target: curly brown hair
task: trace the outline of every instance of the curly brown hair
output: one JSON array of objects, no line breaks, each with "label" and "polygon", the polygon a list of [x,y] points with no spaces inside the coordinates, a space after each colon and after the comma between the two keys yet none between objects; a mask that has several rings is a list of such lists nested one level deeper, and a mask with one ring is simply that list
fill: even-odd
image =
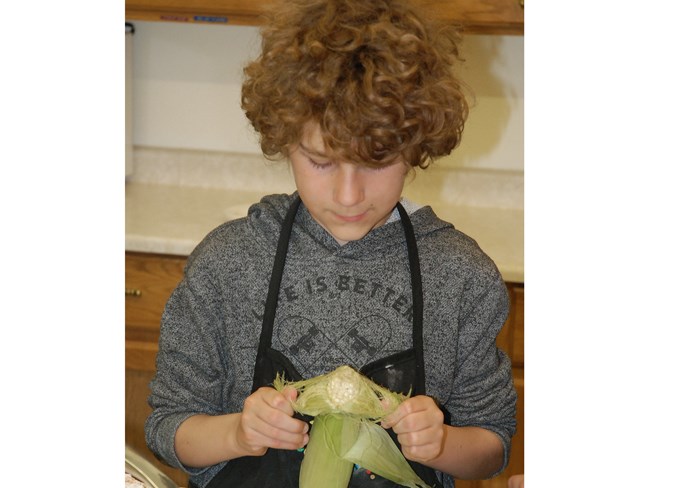
[{"label": "curly brown hair", "polygon": [[459,143],[468,111],[463,85],[453,72],[459,58],[457,29],[425,20],[402,0],[286,0],[283,7],[273,13],[262,30],[262,50],[260,56],[244,68],[245,79],[241,94],[242,107],[260,137],[260,144],[265,157],[288,156],[290,147],[300,141],[306,122],[318,122],[329,151],[347,160],[375,167],[389,164],[401,156],[410,167],[426,167],[431,159],[449,154]]}]

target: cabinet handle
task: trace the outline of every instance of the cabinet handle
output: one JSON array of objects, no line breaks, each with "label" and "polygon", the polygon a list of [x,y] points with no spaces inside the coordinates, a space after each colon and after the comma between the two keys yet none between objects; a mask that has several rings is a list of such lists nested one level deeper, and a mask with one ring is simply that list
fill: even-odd
[{"label": "cabinet handle", "polygon": [[524,1],[526,0],[519,0],[519,4],[522,9],[524,9]]},{"label": "cabinet handle", "polygon": [[140,289],[128,288],[126,288],[125,291],[125,296],[132,296],[137,297],[141,296],[142,293]]}]

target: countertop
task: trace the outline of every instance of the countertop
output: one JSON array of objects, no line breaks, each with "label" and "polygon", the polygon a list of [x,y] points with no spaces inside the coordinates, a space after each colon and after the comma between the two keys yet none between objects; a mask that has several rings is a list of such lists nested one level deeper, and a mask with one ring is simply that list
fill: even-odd
[{"label": "countertop", "polygon": [[[187,256],[209,231],[226,221],[245,216],[249,206],[267,193],[254,191],[238,191],[229,189],[126,182],[126,251],[130,251]],[[441,201],[426,201],[419,193],[408,195],[405,191],[405,196],[420,204],[431,205],[439,217],[453,224],[458,229],[476,240],[480,246],[495,262],[506,282],[524,283],[524,222],[522,209],[464,206]]]}]

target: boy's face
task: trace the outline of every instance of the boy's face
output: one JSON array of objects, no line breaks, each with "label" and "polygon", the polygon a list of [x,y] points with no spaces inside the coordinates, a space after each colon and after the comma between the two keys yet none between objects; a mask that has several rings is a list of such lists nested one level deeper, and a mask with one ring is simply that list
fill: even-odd
[{"label": "boy's face", "polygon": [[384,224],[387,220],[401,196],[408,168],[401,158],[391,165],[376,169],[361,165],[339,160],[326,152],[320,130],[317,124],[308,123],[300,142],[291,148],[289,156],[297,188],[303,202],[313,218],[341,244],[362,238],[371,230]]}]

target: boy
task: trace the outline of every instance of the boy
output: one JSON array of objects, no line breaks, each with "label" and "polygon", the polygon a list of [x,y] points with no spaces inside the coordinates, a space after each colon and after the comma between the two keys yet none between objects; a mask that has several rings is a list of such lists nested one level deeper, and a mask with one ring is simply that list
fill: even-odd
[{"label": "boy", "polygon": [[[288,158],[298,190],[292,195],[270,195],[251,207],[247,218],[229,222],[212,231],[190,256],[183,279],[166,305],[150,404],[153,409],[145,427],[148,445],[160,458],[191,473],[191,485],[201,487],[298,486],[298,469],[310,426],[295,416],[290,403],[298,394],[293,389],[280,393],[269,386],[278,371],[292,380],[317,376],[347,363],[393,390],[414,393],[381,426],[390,429],[413,468],[431,486],[451,488],[454,478],[486,478],[505,468],[515,427],[515,396],[508,357],[495,347],[495,339],[508,313],[508,297],[499,272],[474,241],[437,218],[431,209],[400,198],[407,174],[458,146],[468,108],[453,69],[458,54],[455,33],[422,20],[404,2],[381,0],[297,0],[286,3],[262,31],[262,55],[246,67],[241,102],[267,156]],[[397,486],[381,478],[372,480],[356,468],[350,486]]]}]

